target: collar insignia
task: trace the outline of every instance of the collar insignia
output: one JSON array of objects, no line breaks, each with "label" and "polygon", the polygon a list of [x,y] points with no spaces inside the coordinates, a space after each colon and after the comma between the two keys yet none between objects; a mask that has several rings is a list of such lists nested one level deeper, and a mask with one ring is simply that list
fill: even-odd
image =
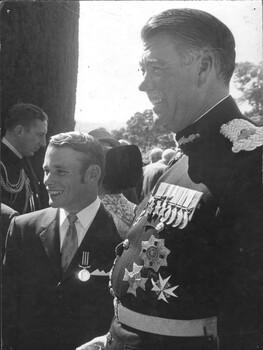
[{"label": "collar insignia", "polygon": [[192,134],[187,137],[184,137],[184,136],[179,139],[178,142],[179,146],[189,143],[194,141],[195,139],[200,138],[200,134]]},{"label": "collar insignia", "polygon": [[249,151],[255,150],[254,149],[263,145],[263,127],[258,127],[246,120],[242,119],[234,119],[228,123],[221,126],[220,133],[230,140],[233,144],[232,150],[235,154],[242,150]]}]

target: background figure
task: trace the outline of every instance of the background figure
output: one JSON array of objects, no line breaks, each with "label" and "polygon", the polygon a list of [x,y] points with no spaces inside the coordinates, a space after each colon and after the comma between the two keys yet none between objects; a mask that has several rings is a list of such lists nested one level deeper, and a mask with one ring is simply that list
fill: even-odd
[{"label": "background figure", "polygon": [[[69,132],[53,136],[47,148],[43,167],[45,175],[44,182],[48,192],[50,208],[19,216],[12,220],[7,240],[3,269],[3,348],[21,350],[72,350],[95,335],[107,330],[113,314],[112,297],[108,289],[109,273],[115,256],[114,251],[115,247],[120,241],[113,219],[98,198],[98,189],[103,177],[105,160],[103,150],[99,142],[89,135],[76,132]],[[105,314],[99,314],[97,310],[104,310]]]},{"label": "background figure", "polygon": [[[130,201],[135,204],[139,204],[139,197],[137,191],[137,185],[139,184],[140,180],[138,180],[138,183],[133,187],[125,189],[122,192],[125,197]],[[129,141],[128,141],[124,139],[117,140],[121,146],[130,145]]]},{"label": "background figure", "polygon": [[[160,148],[155,148],[150,152],[149,157],[150,163],[143,167],[142,188],[140,201],[142,201],[151,191],[155,185],[157,181],[164,172],[166,170],[167,166],[165,158],[163,158],[162,157],[163,152]],[[169,158],[168,154],[166,154],[166,158]]]},{"label": "background figure", "polygon": [[0,176],[1,190],[1,201],[21,214],[41,209],[41,200],[39,197],[39,191],[40,181],[37,177],[31,165],[29,157],[33,156],[40,148],[46,146],[46,138],[48,118],[44,111],[35,105],[20,103],[15,105],[9,110],[8,115],[5,119],[5,127],[6,131],[5,135],[2,139],[1,148],[1,172]]},{"label": "background figure", "polygon": [[124,146],[125,145],[130,145],[130,144],[127,140],[123,139],[121,139],[117,141],[121,144],[120,145]]},{"label": "background figure", "polygon": [[149,154],[149,163],[154,163],[161,159],[162,157],[163,150],[159,148],[155,147],[157,148],[152,149]]},{"label": "background figure", "polygon": [[184,154],[176,163],[165,172],[156,185],[152,195],[129,231],[123,249],[118,248],[118,257],[111,273],[111,284],[115,299],[115,315],[107,337],[93,340],[80,349],[92,349],[90,345],[98,344],[109,350],[130,349],[159,350],[203,350],[218,349],[218,337],[221,350],[248,350],[263,348],[263,268],[263,222],[262,163],[263,129],[256,126],[242,115],[229,92],[229,85],[235,66],[235,40],[230,30],[214,16],[200,10],[178,8],[165,11],[150,18],[142,29],[143,51],[141,66],[143,74],[140,90],[146,92],[153,105],[157,123],[176,134],[177,141]]},{"label": "background figure", "polygon": [[20,214],[8,206],[2,203],[1,204],[0,222],[1,234],[2,253],[2,257],[4,255],[5,247],[5,243],[6,237],[10,223],[13,217],[14,217]]},{"label": "background figure", "polygon": [[[100,142],[104,148],[104,150],[110,149],[112,147],[121,146],[119,145],[124,145],[114,139],[110,133],[105,128],[101,127],[93,130],[89,132],[89,134],[96,138],[100,140]],[[122,191],[123,195],[131,202],[135,204],[139,203],[137,192],[136,193],[135,187],[130,187],[123,190]]]},{"label": "background figure", "polygon": [[162,154],[162,158],[157,162],[167,165],[168,165],[170,161],[174,158],[177,152],[176,150],[170,148],[165,150],[164,150]]},{"label": "background figure", "polygon": [[100,189],[99,196],[105,207],[111,212],[118,231],[122,239],[124,240],[134,218],[136,205],[128,200],[123,194],[122,192],[135,186],[141,176],[142,170],[142,162],[140,150],[134,145],[128,145],[120,146],[119,142],[114,140],[106,129],[101,128],[90,131],[90,134],[95,135],[102,145],[104,149],[106,160],[105,171],[105,175]]}]

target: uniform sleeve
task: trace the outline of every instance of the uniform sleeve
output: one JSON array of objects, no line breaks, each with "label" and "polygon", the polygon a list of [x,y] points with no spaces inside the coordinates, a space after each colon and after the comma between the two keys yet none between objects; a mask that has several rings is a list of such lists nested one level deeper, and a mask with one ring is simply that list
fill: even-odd
[{"label": "uniform sleeve", "polygon": [[224,262],[229,273],[230,281],[231,293],[238,297],[251,299],[255,296],[262,294],[263,274],[263,206],[262,183],[262,162],[258,161],[260,157],[259,152],[247,152],[244,154],[237,154],[238,162],[222,194],[219,205],[220,210],[219,217],[219,239],[225,242],[225,246],[221,246],[222,250],[221,254],[227,257]]}]

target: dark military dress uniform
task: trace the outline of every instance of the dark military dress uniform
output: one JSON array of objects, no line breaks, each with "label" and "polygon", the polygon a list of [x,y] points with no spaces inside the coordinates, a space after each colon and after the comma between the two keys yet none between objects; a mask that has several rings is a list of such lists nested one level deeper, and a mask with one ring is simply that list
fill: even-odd
[{"label": "dark military dress uniform", "polygon": [[1,145],[1,173],[0,177],[1,189],[1,201],[21,214],[30,212],[41,209],[39,194],[39,181],[33,169],[29,159],[26,156],[21,159],[8,147],[3,142]]},{"label": "dark military dress uniform", "polygon": [[[183,157],[164,174],[154,189],[149,201],[129,232],[126,240],[117,250],[117,257],[111,275],[111,286],[115,299],[115,316],[108,334],[106,349],[158,349],[218,349],[218,335],[222,350],[255,349],[261,345],[262,317],[263,246],[262,201],[262,154],[263,134],[262,129],[253,125],[243,117],[231,97],[227,97],[196,122],[177,134],[177,139],[184,153]],[[254,334],[248,347],[239,346],[245,344],[247,333]]]}]

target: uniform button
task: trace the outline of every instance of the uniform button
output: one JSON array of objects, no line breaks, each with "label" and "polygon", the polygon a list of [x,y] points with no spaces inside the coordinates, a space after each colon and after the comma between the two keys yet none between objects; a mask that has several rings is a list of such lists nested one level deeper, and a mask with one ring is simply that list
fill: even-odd
[{"label": "uniform button", "polygon": [[164,228],[164,224],[161,222],[160,222],[156,225],[155,229],[159,232],[163,230]]},{"label": "uniform button", "polygon": [[123,243],[123,245],[124,249],[128,249],[130,245],[130,243],[128,239],[125,239]]}]

